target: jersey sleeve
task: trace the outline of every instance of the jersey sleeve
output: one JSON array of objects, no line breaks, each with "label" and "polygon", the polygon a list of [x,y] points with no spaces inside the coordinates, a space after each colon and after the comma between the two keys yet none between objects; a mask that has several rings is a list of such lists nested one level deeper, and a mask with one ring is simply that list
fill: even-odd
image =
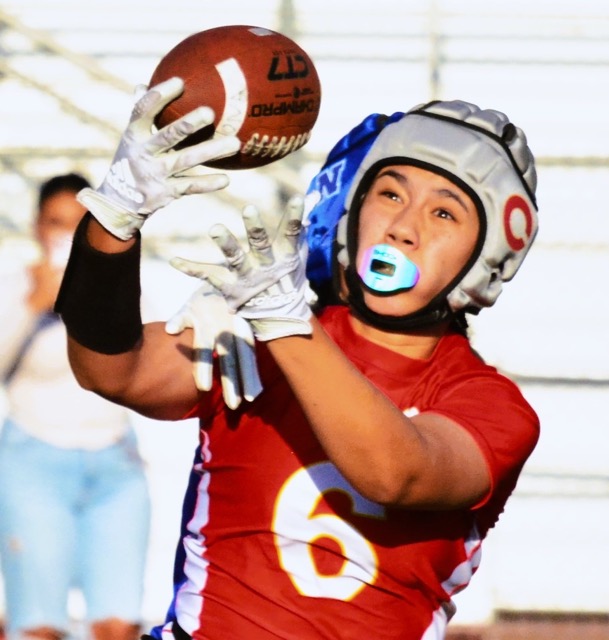
[{"label": "jersey sleeve", "polygon": [[452,386],[449,392],[432,408],[433,412],[442,414],[464,427],[474,437],[486,460],[491,477],[491,489],[486,497],[474,507],[479,513],[481,528],[486,530],[494,525],[502,510],[505,502],[514,489],[523,466],[535,447],[539,437],[539,418],[523,397],[517,386],[499,374],[474,376],[459,384]]}]

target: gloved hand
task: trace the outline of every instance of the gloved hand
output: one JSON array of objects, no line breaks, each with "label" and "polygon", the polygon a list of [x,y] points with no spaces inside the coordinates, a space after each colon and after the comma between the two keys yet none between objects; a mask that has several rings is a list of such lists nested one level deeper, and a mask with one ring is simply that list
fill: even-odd
[{"label": "gloved hand", "polygon": [[254,337],[248,323],[241,317],[230,312],[225,301],[219,293],[206,282],[200,288],[195,291],[181,309],[167,321],[165,328],[166,332],[173,335],[179,334],[186,328],[192,328],[194,332],[193,375],[197,388],[203,391],[210,391],[212,384],[213,362],[214,348],[218,356],[224,401],[229,408],[236,409],[243,398],[251,402],[262,390],[255,357]]},{"label": "gloved hand", "polygon": [[225,174],[189,175],[186,171],[202,163],[232,155],[240,149],[239,138],[222,136],[179,150],[172,148],[191,133],[213,123],[215,113],[208,107],[199,107],[159,131],[153,130],[154,119],[163,108],[183,92],[184,84],[180,78],[171,78],[146,91],[136,102],[129,123],[120,141],[109,171],[98,190],[84,188],[78,195],[78,199],[107,230],[119,239],[126,240],[134,236],[149,215],[183,195],[212,192],[226,187],[229,180]]},{"label": "gloved hand", "polygon": [[210,235],[225,255],[228,265],[215,265],[174,258],[169,263],[186,274],[206,280],[218,290],[227,302],[228,307],[250,323],[257,339],[264,341],[292,335],[307,335],[312,333],[310,322],[312,314],[309,304],[314,301],[315,295],[311,290],[305,275],[306,247],[300,237],[302,227],[303,201],[299,196],[290,200],[286,212],[275,225],[276,235],[272,242],[254,206],[245,207],[242,214],[250,250],[247,254],[234,235],[223,225],[215,225],[210,231]]}]

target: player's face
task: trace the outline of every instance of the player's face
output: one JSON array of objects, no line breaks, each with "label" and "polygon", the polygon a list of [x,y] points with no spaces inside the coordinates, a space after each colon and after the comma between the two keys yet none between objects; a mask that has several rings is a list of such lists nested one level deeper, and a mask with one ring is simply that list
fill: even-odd
[{"label": "player's face", "polygon": [[479,221],[475,205],[467,193],[443,176],[413,166],[397,165],[381,169],[364,199],[360,213],[357,264],[361,264],[366,249],[377,244],[388,244],[402,252],[419,268],[419,280],[412,289],[389,296],[379,296],[367,290],[364,292],[365,302],[371,310],[386,315],[405,315],[421,309],[439,293],[457,276],[472,254],[479,232]]},{"label": "player's face", "polygon": [[61,191],[45,200],[40,209],[36,223],[36,231],[38,239],[44,252],[52,263],[56,263],[58,267],[67,260],[71,239],[79,222],[87,210],[76,200],[76,195],[70,191]]}]

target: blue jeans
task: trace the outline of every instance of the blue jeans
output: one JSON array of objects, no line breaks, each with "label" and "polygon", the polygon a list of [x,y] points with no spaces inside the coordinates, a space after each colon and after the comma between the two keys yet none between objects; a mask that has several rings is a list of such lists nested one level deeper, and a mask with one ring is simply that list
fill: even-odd
[{"label": "blue jeans", "polygon": [[81,589],[86,603],[87,619],[93,621],[114,617],[135,623],[140,621],[145,567],[150,521],[150,503],[143,463],[138,453],[135,433],[131,432],[120,442],[98,451],[58,448],[30,436],[12,422],[6,421],[0,434],[0,557],[5,586],[6,614],[9,638],[24,629],[46,626],[68,631],[67,599],[70,588]]}]

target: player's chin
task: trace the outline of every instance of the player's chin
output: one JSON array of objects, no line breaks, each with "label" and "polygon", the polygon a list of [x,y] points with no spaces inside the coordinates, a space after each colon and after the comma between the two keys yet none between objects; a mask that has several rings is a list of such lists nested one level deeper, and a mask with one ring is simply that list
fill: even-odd
[{"label": "player's chin", "polygon": [[364,300],[367,307],[372,311],[382,315],[399,317],[413,313],[424,306],[424,302],[413,290],[396,293],[391,295],[381,295],[375,294],[369,291],[364,291]]}]

